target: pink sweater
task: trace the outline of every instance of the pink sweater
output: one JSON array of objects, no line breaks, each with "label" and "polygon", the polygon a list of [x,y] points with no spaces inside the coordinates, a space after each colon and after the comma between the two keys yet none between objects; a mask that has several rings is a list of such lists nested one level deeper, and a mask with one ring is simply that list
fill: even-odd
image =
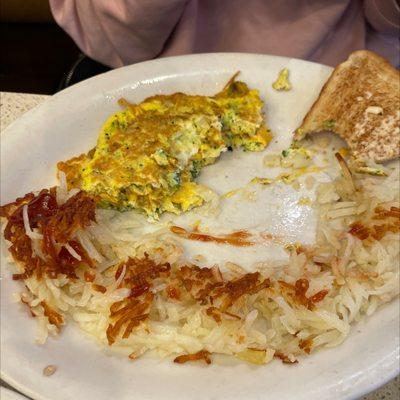
[{"label": "pink sweater", "polygon": [[96,60],[109,66],[116,67],[154,58],[194,53],[215,52],[251,52],[294,57],[311,60],[330,65],[335,65],[347,58],[350,52],[360,49],[370,49],[386,57],[397,67],[400,63],[397,37],[399,32],[400,9],[396,0],[170,0],[50,0],[52,11],[56,20],[74,40],[84,53]]}]

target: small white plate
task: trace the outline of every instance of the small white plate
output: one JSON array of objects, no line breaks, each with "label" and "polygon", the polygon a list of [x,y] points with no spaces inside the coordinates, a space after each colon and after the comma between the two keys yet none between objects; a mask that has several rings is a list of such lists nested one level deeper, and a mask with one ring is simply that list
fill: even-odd
[{"label": "small white plate", "polygon": [[[348,340],[337,348],[319,351],[291,367],[275,361],[264,367],[218,362],[208,367],[197,365],[176,365],[167,360],[144,358],[133,362],[121,357],[107,355],[81,333],[73,324],[69,324],[58,339],[51,339],[43,346],[34,345],[35,322],[23,307],[11,301],[11,295],[19,289],[19,283],[13,282],[3,257],[1,288],[1,373],[4,380],[34,399],[50,400],[166,399],[176,400],[219,399],[277,399],[320,400],[357,398],[381,385],[399,372],[399,302],[395,301],[381,309],[372,317],[354,325]],[[25,193],[55,184],[55,166],[57,162],[86,151],[94,146],[99,129],[107,116],[118,109],[116,101],[120,96],[135,102],[158,93],[182,92],[214,95],[235,72],[241,70],[240,79],[259,90],[266,103],[266,118],[276,137],[267,151],[281,150],[290,144],[292,132],[299,124],[331,72],[331,68],[299,60],[270,56],[228,53],[195,55],[155,60],[115,70],[83,82],[56,95],[12,124],[2,135],[1,158],[1,203],[8,202]],[[295,209],[292,192],[269,192],[272,204],[283,203],[283,213],[268,204],[268,198],[261,199],[262,203],[246,207],[246,211],[237,209],[229,220],[230,226],[240,225],[243,220],[256,225],[265,217],[264,223],[291,238],[307,234],[313,216],[310,211]],[[214,165],[202,171],[201,180],[221,193],[242,186],[250,176],[261,175],[261,154],[237,152],[225,155]],[[273,92],[271,85],[282,67],[289,67],[293,90],[289,92]],[[41,370],[49,364],[58,366],[56,373],[50,377],[44,377]],[[266,256],[258,252],[242,256],[242,263]],[[227,254],[211,252],[209,262],[226,258]],[[189,255],[198,249],[188,249]]]}]

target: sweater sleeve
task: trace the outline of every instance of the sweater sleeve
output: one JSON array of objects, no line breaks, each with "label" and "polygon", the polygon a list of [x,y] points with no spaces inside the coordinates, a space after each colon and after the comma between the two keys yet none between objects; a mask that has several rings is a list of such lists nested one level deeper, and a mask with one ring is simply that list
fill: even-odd
[{"label": "sweater sleeve", "polygon": [[73,39],[83,52],[93,59],[111,67],[117,67],[153,58],[159,54],[181,16],[188,0],[54,0],[50,0],[51,10],[56,21]]},{"label": "sweater sleeve", "polygon": [[400,8],[399,3],[395,0],[364,0],[364,11],[366,19],[375,30],[380,33],[392,35],[398,35],[400,27]]}]

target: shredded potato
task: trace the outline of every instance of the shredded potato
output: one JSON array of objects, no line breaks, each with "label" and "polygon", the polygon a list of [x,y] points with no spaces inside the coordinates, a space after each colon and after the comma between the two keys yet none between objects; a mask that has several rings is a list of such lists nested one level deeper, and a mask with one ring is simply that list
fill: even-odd
[{"label": "shredded potato", "polygon": [[[258,365],[266,364],[274,358],[288,364],[296,363],[319,348],[339,345],[348,335],[352,324],[364,315],[370,315],[381,305],[399,294],[399,246],[400,216],[398,168],[386,176],[354,175],[340,153],[337,157],[341,174],[335,181],[318,184],[317,199],[313,204],[319,212],[316,244],[305,248],[301,244],[286,246],[290,260],[279,268],[268,269],[268,275],[258,272],[249,273],[237,264],[226,262],[226,274],[217,266],[201,268],[184,260],[183,249],[174,241],[174,235],[204,235],[197,231],[189,232],[179,227],[163,227],[151,234],[133,234],[141,229],[141,217],[137,213],[95,209],[96,200],[81,192],[70,193],[64,186],[28,195],[0,208],[0,215],[8,220],[3,234],[10,244],[9,250],[19,270],[14,279],[23,281],[25,288],[19,297],[38,321],[38,342],[43,344],[49,335],[59,334],[69,317],[84,331],[105,347],[122,350],[132,361],[150,351],[160,356],[172,355],[175,362],[201,361],[210,364],[214,353],[230,355],[239,360]],[[248,239],[240,232],[211,238],[226,246]],[[304,161],[294,161],[289,168],[295,168]],[[313,168],[306,152],[306,161]]]}]

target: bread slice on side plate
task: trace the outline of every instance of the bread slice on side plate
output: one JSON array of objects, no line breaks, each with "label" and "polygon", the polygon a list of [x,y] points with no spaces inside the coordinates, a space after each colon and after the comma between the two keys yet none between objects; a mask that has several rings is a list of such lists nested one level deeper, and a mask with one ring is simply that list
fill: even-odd
[{"label": "bread slice on side plate", "polygon": [[303,120],[302,125],[295,131],[294,140],[300,140],[310,134],[325,131],[330,131],[336,133],[346,141],[355,159],[360,162],[366,162],[371,161],[381,163],[396,158],[400,156],[400,73],[384,59],[373,52],[363,50],[353,52],[347,60],[336,67],[332,74],[322,89],[317,99]]}]

